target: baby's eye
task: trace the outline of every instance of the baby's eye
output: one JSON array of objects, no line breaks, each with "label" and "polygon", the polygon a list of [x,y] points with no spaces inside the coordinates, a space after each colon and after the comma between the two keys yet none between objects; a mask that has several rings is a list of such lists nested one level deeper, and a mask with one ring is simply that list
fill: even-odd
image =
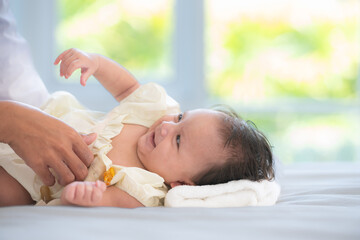
[{"label": "baby's eye", "polygon": [[176,138],[177,147],[179,148],[180,142],[180,135],[177,135]]},{"label": "baby's eye", "polygon": [[180,113],[178,116],[178,122],[180,122],[183,117],[183,113]]}]

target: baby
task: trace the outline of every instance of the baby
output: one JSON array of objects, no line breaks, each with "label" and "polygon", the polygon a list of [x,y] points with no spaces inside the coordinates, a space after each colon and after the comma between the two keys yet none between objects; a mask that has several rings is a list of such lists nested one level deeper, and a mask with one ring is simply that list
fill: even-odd
[{"label": "baby", "polygon": [[58,56],[54,64],[60,64],[60,75],[69,78],[76,69],[81,69],[80,83],[84,86],[91,74],[121,103],[107,114],[87,110],[69,93],[59,92],[54,94],[47,104],[43,107],[44,111],[62,120],[82,133],[97,133],[97,139],[90,147],[95,157],[85,181],[76,181],[62,188],[58,183],[51,187],[46,187],[30,168],[5,144],[0,145],[0,166],[4,169],[0,173],[6,175],[0,186],[2,190],[11,185],[12,191],[18,191],[18,197],[24,199],[24,204],[36,202],[65,205],[94,206],[112,206],[129,208],[144,206],[161,206],[168,189],[181,185],[203,185],[223,183],[234,180],[245,179],[256,181],[264,179],[270,180],[274,178],[273,160],[270,146],[265,136],[255,128],[251,122],[244,121],[232,111],[199,109],[181,113],[177,103],[167,95],[163,88],[153,83],[140,85],[128,71],[114,61],[97,54],[86,53],[76,49],[69,49]]}]

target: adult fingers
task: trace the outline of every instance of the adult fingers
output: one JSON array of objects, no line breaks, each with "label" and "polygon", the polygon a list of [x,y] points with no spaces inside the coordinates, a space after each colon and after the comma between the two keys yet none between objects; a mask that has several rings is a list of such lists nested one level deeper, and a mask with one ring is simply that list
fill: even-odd
[{"label": "adult fingers", "polygon": [[48,167],[50,167],[55,171],[56,177],[58,180],[59,184],[64,186],[74,181],[75,180],[75,176],[71,171],[67,165],[62,161],[58,159],[57,161],[53,161],[51,162],[51,166]]},{"label": "adult fingers", "polygon": [[50,171],[48,167],[49,166],[34,166],[32,168],[36,174],[40,177],[42,181],[45,185],[50,186],[54,185],[55,181],[55,178]]},{"label": "adult fingers", "polygon": [[82,136],[82,140],[80,137],[80,140],[74,142],[73,145],[73,150],[79,159],[88,167],[89,167],[92,162],[94,158],[93,154],[87,145],[91,144],[96,138],[96,134],[91,134],[87,136]]},{"label": "adult fingers", "polygon": [[83,140],[85,143],[85,144],[89,145],[95,141],[97,137],[97,134],[95,133],[91,133],[89,134],[81,134],[81,136]]},{"label": "adult fingers", "polygon": [[64,161],[67,166],[75,177],[75,181],[76,180],[80,181],[85,179],[88,173],[88,171],[87,167],[78,157],[75,153],[71,152],[68,153],[68,155],[65,151]]}]

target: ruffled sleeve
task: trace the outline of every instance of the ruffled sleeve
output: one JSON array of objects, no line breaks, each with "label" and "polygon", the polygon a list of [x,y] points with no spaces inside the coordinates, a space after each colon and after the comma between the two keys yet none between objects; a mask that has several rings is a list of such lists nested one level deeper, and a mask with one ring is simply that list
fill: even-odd
[{"label": "ruffled sleeve", "polygon": [[165,93],[167,92],[160,86],[154,83],[149,83],[144,85],[143,85],[136,90],[130,95],[121,101],[118,107],[116,107],[113,111],[109,113],[109,116],[113,115],[126,114],[126,116],[123,120],[123,123],[126,123],[142,125],[146,127],[150,127],[156,120],[165,115],[170,114],[175,114],[180,112],[180,108],[178,103]]}]

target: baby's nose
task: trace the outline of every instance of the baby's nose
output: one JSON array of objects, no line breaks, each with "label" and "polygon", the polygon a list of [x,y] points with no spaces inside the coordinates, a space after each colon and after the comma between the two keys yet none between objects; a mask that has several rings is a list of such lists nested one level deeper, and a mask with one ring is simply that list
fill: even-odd
[{"label": "baby's nose", "polygon": [[162,137],[166,137],[173,126],[173,124],[174,123],[165,121],[163,122],[162,122],[161,126],[160,133]]}]

